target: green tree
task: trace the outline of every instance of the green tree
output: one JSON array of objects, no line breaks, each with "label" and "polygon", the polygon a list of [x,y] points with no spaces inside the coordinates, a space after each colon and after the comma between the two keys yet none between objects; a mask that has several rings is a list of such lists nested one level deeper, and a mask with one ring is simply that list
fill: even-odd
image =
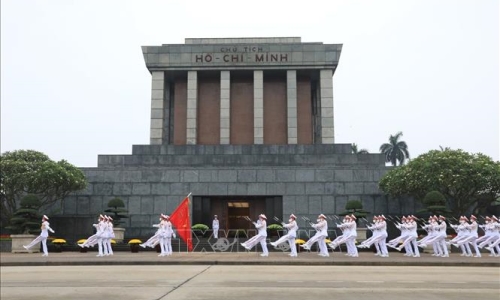
[{"label": "green tree", "polygon": [[113,223],[113,227],[117,227],[124,223],[125,222],[121,220],[128,217],[128,211],[125,207],[125,205],[122,199],[115,197],[108,202],[108,209],[105,210],[105,212],[112,213]]},{"label": "green tree", "polygon": [[359,149],[358,151],[358,147],[356,143],[354,143],[351,145],[352,153],[355,154],[369,154],[368,150],[366,149]]},{"label": "green tree", "polygon": [[379,184],[380,189],[390,195],[396,197],[406,195],[412,196],[421,201],[429,191],[438,191],[445,196],[448,206],[455,216],[465,214],[471,209],[473,213],[477,213],[487,205],[491,204],[500,194],[500,163],[483,154],[470,154],[461,150],[432,150],[414,159],[404,166],[389,171],[381,180]]},{"label": "green tree", "polygon": [[386,162],[390,162],[395,167],[398,161],[400,165],[404,165],[405,160],[409,159],[410,156],[406,142],[398,140],[403,136],[402,132],[399,132],[395,135],[390,135],[389,139],[389,143],[385,143],[380,146],[380,152],[384,154],[386,158]]},{"label": "green tree", "polygon": [[56,162],[49,159],[49,157],[43,153],[31,150],[16,150],[18,151],[6,152],[0,155],[0,204],[1,212],[0,217],[3,225],[10,219],[19,204],[20,199],[27,194],[34,194],[38,196],[40,200],[40,209],[43,209],[63,199],[72,192],[80,190],[85,188],[87,184],[85,176],[81,170],[64,160]]},{"label": "green tree", "polygon": [[35,234],[40,232],[41,216],[39,210],[41,203],[39,199],[36,195],[28,194],[22,198],[20,202],[20,206],[14,213],[10,220],[10,224],[7,228],[12,230],[13,233],[20,234]]}]

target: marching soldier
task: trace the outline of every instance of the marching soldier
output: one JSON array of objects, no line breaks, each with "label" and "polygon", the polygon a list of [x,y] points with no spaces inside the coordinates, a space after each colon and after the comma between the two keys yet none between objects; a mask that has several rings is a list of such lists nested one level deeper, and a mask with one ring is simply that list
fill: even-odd
[{"label": "marching soldier", "polygon": [[258,243],[260,242],[263,252],[260,256],[266,257],[268,256],[268,252],[266,240],[267,236],[267,224],[266,222],[267,218],[264,214],[260,214],[259,216],[259,220],[256,222],[252,222],[257,230],[258,230],[258,234],[256,236],[241,244],[245,249],[250,250]]},{"label": "marching soldier", "polygon": [[327,249],[325,240],[327,236],[328,225],[326,220],[326,216],[323,214],[318,215],[317,224],[311,224],[312,227],[317,230],[316,234],[311,238],[304,244],[299,246],[309,251],[313,244],[317,242],[319,247],[320,251],[319,255],[325,257],[329,257],[328,249]]},{"label": "marching soldier", "polygon": [[113,222],[113,218],[111,216],[107,216],[106,232],[105,236],[104,245],[105,252],[104,250],[105,255],[114,255],[111,244],[111,239],[115,237],[114,230]]},{"label": "marching soldier", "polygon": [[50,226],[49,221],[48,223],[49,218],[45,215],[43,215],[42,220],[41,227],[41,231],[40,235],[36,238],[29,244],[26,246],[22,246],[27,250],[28,250],[32,247],[40,242],[42,243],[42,249],[44,254],[41,256],[48,256],[48,251],[46,243],[48,236],[48,231],[52,232],[50,233],[55,233],[55,232]]},{"label": "marching soldier", "polygon": [[274,242],[269,243],[274,247],[275,247],[282,243],[286,241],[288,241],[291,251],[290,256],[293,257],[297,257],[297,253],[295,245],[296,232],[298,228],[296,221],[296,216],[293,214],[291,214],[288,221],[290,223],[284,224],[286,223],[282,223],[283,227],[288,229],[288,230],[287,234],[282,236],[281,238]]},{"label": "marching soldier", "polygon": [[163,220],[162,216],[164,216],[162,213],[159,219],[160,223],[156,224],[153,224],[152,227],[158,228],[154,235],[145,242],[139,245],[144,248],[149,247],[154,248],[159,242],[159,238],[160,232],[161,234],[160,227],[161,225]]}]

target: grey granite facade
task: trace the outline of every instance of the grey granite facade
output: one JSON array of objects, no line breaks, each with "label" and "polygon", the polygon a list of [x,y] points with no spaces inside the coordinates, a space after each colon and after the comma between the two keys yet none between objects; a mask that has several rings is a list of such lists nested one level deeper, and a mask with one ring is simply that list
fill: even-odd
[{"label": "grey granite facade", "polygon": [[[98,168],[83,168],[89,182],[87,189],[66,198],[63,205],[63,214],[56,219],[64,219],[64,228],[58,228],[58,234],[82,238],[91,233],[91,225],[98,214],[103,212],[108,201],[114,197],[119,197],[124,200],[130,213],[126,226],[126,237],[147,237],[152,233],[151,224],[156,223],[159,213],[171,213],[188,193],[192,192],[194,196],[270,196],[281,195],[283,200],[283,218],[291,213],[315,219],[319,213],[334,215],[342,212],[347,201],[351,199],[361,199],[365,209],[373,213],[396,214],[414,213],[417,208],[412,202],[389,201],[378,190],[378,181],[387,171],[382,154],[351,154],[350,144],[329,145],[250,145],[246,146],[226,145],[205,146],[199,145],[176,146],[170,145],[134,145],[132,155],[100,155]],[[298,225],[305,227],[306,223]]]}]

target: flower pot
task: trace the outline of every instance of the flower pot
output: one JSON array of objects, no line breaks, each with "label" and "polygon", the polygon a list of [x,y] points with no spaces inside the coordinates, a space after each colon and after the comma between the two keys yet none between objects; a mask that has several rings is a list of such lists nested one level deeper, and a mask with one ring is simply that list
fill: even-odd
[{"label": "flower pot", "polygon": [[139,248],[140,248],[139,244],[130,244],[130,248],[132,253],[137,253],[139,252]]},{"label": "flower pot", "polygon": [[84,247],[79,249],[81,250],[78,252],[83,253],[87,253],[88,252],[88,248]]}]

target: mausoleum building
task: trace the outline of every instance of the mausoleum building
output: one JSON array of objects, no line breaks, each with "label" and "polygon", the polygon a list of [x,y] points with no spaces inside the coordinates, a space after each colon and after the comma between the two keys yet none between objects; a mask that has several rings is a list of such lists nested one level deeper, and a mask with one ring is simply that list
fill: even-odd
[{"label": "mausoleum building", "polygon": [[151,224],[156,223],[160,213],[170,214],[188,193],[192,193],[191,219],[193,224],[200,223],[210,225],[213,215],[219,215],[221,229],[247,229],[252,225],[240,217],[245,216],[255,219],[263,212],[272,220],[273,215],[286,220],[290,213],[315,219],[319,213],[334,215],[342,212],[348,199],[360,199],[367,211],[385,213],[414,212],[413,208],[389,201],[379,192],[378,183],[386,171],[384,156],[380,154],[352,154],[350,144],[335,144],[334,123],[334,80],[342,49],[342,44],[324,44],[320,42],[303,42],[297,37],[278,37],[274,38],[232,38],[186,39],[184,44],[168,44],[142,47],[146,66],[151,74],[150,145],[132,145],[132,154],[116,155],[99,155],[97,168],[83,168],[89,182],[88,188],[65,198],[62,214],[57,218],[67,223],[64,230],[83,237],[92,230],[91,224],[106,207],[107,202],[116,196],[124,200],[131,216],[125,225],[128,237],[146,237],[152,233]]}]

